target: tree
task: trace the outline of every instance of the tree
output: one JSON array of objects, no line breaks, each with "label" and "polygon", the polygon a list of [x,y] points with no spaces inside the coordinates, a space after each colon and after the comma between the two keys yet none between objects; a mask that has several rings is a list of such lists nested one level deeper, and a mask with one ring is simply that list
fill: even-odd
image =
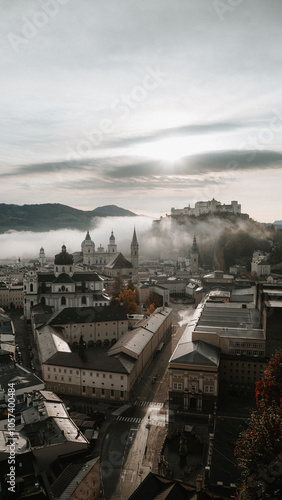
[{"label": "tree", "polygon": [[148,309],[145,314],[147,315],[151,315],[154,311],[155,309],[155,305],[153,302]]},{"label": "tree", "polygon": [[122,277],[123,276],[119,275],[118,276],[114,278],[114,282],[112,286],[111,292],[112,296],[111,302],[112,304],[115,303],[115,299],[118,297],[124,286],[124,282]]},{"label": "tree", "polygon": [[282,495],[282,404],[282,351],[280,350],[270,359],[269,364],[264,373],[263,379],[256,383],[256,402],[258,410],[253,411],[249,420],[247,429],[241,432],[234,451],[238,467],[240,471],[242,484],[238,498],[244,500],[275,500],[281,499]]},{"label": "tree", "polygon": [[270,406],[273,402],[282,409],[282,350],[279,350],[270,360],[268,366],[264,372],[264,376],[260,381],[256,382],[256,402],[258,410],[262,411],[265,405]]},{"label": "tree", "polygon": [[133,283],[131,279],[129,281],[128,279],[127,288],[129,290],[135,291],[135,288]]},{"label": "tree", "polygon": [[282,435],[282,411],[274,402],[272,405],[264,407],[263,411],[259,412],[253,412],[249,421],[248,428],[240,433],[235,450],[236,461],[241,474],[242,485],[240,489],[239,499],[246,500],[277,500],[281,499],[282,491],[282,455],[281,451]]},{"label": "tree", "polygon": [[151,292],[147,300],[147,305],[148,305],[154,304],[155,307],[159,307],[163,305],[163,300],[161,296],[155,292]]},{"label": "tree", "polygon": [[120,292],[119,296],[117,300],[121,303],[122,302],[124,307],[127,314],[134,314],[137,312],[138,308],[136,301],[136,293],[131,290],[125,290],[121,292]]}]

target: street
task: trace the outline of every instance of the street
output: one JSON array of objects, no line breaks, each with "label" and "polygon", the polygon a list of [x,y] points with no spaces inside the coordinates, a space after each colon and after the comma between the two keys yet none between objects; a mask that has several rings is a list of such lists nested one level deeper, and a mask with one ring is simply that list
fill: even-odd
[{"label": "street", "polygon": [[[110,423],[107,429],[102,446],[101,455],[101,469],[103,500],[127,500],[140,483],[150,471],[158,472],[159,457],[167,434],[168,408],[168,361],[184,330],[186,325],[180,327],[176,324],[172,332],[171,337],[167,339],[161,352],[157,355],[145,374],[143,380],[136,391],[135,401],[120,414],[115,416],[115,420]],[[194,310],[190,307],[189,312],[185,310],[187,321]],[[177,310],[174,317],[177,318]]]}]

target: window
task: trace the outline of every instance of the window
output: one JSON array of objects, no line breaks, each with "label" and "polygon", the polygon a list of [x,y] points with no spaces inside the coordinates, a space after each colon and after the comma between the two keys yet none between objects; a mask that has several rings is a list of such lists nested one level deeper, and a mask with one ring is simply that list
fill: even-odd
[{"label": "window", "polygon": [[212,386],[210,386],[209,391],[211,393],[215,392],[214,391],[214,387]]},{"label": "window", "polygon": [[173,384],[173,388],[176,389],[177,389],[177,386],[178,384],[174,382]]},{"label": "window", "polygon": [[66,298],[63,296],[61,299],[61,305],[66,305]]},{"label": "window", "polygon": [[110,373],[109,378],[112,379],[112,375]]},{"label": "window", "polygon": [[121,380],[123,380],[123,378],[125,377],[121,376]]},{"label": "window", "polygon": [[111,395],[113,398],[114,394],[114,390],[111,390]]},{"label": "window", "polygon": [[104,395],[105,395],[105,390],[103,387],[101,390],[101,394]]},{"label": "window", "polygon": [[84,391],[82,392],[86,392],[86,386],[83,386],[82,390]]},{"label": "window", "polygon": [[96,391],[95,387],[92,387],[92,394],[95,395]]},{"label": "window", "polygon": [[99,373],[96,373],[96,377],[99,378]]},{"label": "window", "polygon": [[106,378],[106,376],[107,375],[103,374],[103,378]]},{"label": "window", "polygon": [[124,391],[120,391],[120,397],[123,398],[124,396]]},{"label": "window", "polygon": [[72,377],[69,377],[69,381],[70,383],[72,379],[70,378]]},{"label": "window", "polygon": [[204,388],[204,392],[208,393],[209,391],[209,386],[205,385]]}]

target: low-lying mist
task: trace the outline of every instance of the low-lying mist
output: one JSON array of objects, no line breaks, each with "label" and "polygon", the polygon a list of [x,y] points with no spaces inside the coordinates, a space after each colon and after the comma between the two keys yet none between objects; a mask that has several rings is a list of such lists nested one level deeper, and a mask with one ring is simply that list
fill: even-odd
[{"label": "low-lying mist", "polygon": [[[53,258],[55,254],[59,253],[63,244],[65,244],[68,252],[72,253],[77,251],[81,251],[81,244],[86,235],[86,231],[68,229],[49,231],[50,232],[11,231],[0,235],[0,259],[16,259],[20,257],[23,259],[36,259],[39,255],[40,248],[43,247],[47,258]],[[97,218],[93,219],[93,223],[89,230],[92,241],[94,241],[96,251],[101,244],[106,251],[112,229],[116,238],[117,250],[127,255],[130,255],[130,246],[135,225],[138,240],[141,240],[143,233],[150,229],[152,222],[152,218],[140,216],[141,217],[113,217]]]},{"label": "low-lying mist", "polygon": [[[94,240],[96,251],[101,244],[106,252],[112,230],[113,230],[117,246],[117,250],[126,256],[130,256],[130,247],[135,226],[139,245],[139,256],[148,259],[157,259],[166,254],[166,258],[174,258],[178,255],[187,256],[192,245],[194,235],[196,236],[200,254],[203,261],[209,260],[208,265],[212,265],[212,260],[217,261],[215,255],[220,249],[215,250],[221,236],[227,232],[227,238],[243,232],[257,240],[264,241],[270,237],[269,230],[251,220],[238,218],[219,217],[189,218],[185,224],[179,225],[168,217],[164,217],[157,226],[152,225],[153,219],[144,216],[136,217],[115,217],[95,218],[89,230],[92,241]],[[85,239],[86,231],[65,229],[47,232],[22,232],[12,231],[0,235],[0,259],[22,260],[38,258],[40,247],[44,248],[46,257],[52,260],[55,254],[59,253],[64,243],[69,253],[81,251],[81,242]]]}]

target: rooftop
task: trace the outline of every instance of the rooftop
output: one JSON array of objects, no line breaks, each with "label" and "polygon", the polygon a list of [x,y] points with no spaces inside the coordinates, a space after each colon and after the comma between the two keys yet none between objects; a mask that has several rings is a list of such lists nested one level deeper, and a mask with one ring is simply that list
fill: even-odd
[{"label": "rooftop", "polygon": [[52,496],[61,500],[68,500],[81,482],[90,471],[97,463],[99,460],[99,456],[91,460],[85,461],[81,463],[69,464],[53,483],[50,489]]},{"label": "rooftop", "polygon": [[191,365],[203,365],[209,367],[218,367],[220,359],[220,349],[214,346],[200,340],[197,341],[184,343],[182,344],[178,344],[175,350],[170,359],[170,363],[177,363],[181,364],[183,363]]},{"label": "rooftop", "polygon": [[101,371],[113,373],[130,373],[135,364],[135,360],[131,357],[125,354],[121,354],[117,356],[108,356],[108,350],[103,348],[97,349],[86,349],[82,352],[78,349],[73,352],[58,352],[44,362],[49,365],[57,365],[65,367],[79,368],[83,368],[95,371]]},{"label": "rooftop", "polygon": [[78,324],[79,323],[90,323],[110,321],[120,321],[122,320],[127,321],[127,316],[125,312],[124,308],[120,307],[102,306],[96,306],[94,307],[80,307],[74,308],[70,307],[66,307],[62,310],[55,313],[48,322],[49,325],[60,325],[72,323]]}]

